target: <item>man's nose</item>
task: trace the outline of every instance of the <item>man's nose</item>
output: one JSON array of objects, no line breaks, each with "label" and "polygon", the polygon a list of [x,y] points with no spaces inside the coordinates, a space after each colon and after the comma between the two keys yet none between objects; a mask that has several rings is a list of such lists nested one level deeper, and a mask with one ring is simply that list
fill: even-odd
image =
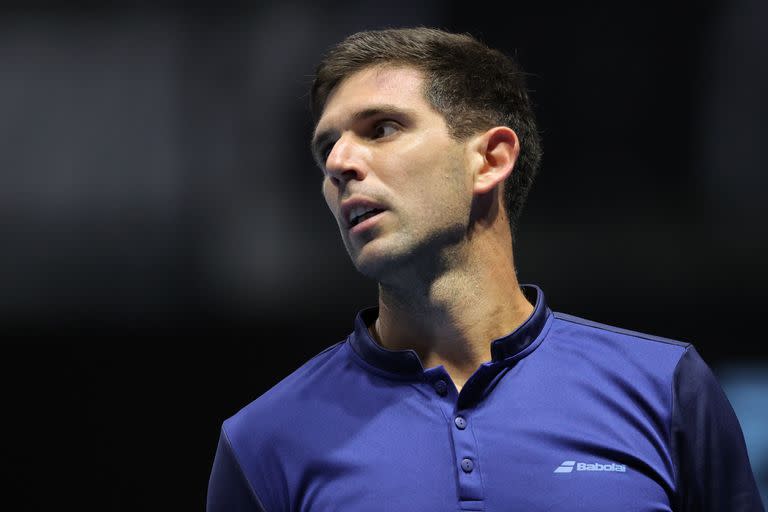
[{"label": "man's nose", "polygon": [[335,143],[326,161],[326,171],[334,184],[339,184],[348,182],[354,180],[363,180],[366,174],[363,156],[364,150],[352,134],[343,134]]}]

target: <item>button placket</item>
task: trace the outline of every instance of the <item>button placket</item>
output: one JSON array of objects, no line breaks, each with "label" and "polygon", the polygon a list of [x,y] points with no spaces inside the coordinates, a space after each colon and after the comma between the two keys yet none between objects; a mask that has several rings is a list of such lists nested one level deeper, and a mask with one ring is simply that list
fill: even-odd
[{"label": "button placket", "polygon": [[455,450],[454,454],[457,466],[460,500],[465,501],[475,501],[483,499],[481,477],[478,462],[478,451],[474,435],[469,427],[468,410],[460,412],[455,411],[452,420],[453,424],[451,429]]},{"label": "button placket", "polygon": [[458,404],[458,400],[446,399],[447,398],[458,398],[452,391],[450,378],[443,368],[436,368],[425,371],[426,382],[441,399],[436,400],[438,406],[442,411],[449,427],[449,433],[453,440],[451,446],[455,463],[454,469],[457,480],[459,504],[463,510],[463,503],[469,503],[468,506],[475,507],[484,500],[482,485],[480,462],[477,457],[479,453],[474,434],[470,426],[472,407],[463,407]]},{"label": "button placket", "polygon": [[441,379],[437,380],[434,384],[435,391],[441,396],[446,396],[448,391],[448,386],[445,380]]}]

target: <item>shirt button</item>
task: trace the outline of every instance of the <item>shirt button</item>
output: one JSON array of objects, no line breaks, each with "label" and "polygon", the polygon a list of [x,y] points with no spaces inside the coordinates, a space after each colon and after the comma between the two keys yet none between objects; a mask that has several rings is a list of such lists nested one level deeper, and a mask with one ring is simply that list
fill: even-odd
[{"label": "shirt button", "polygon": [[473,469],[473,462],[472,460],[468,458],[464,458],[461,463],[462,470],[466,473],[470,473]]},{"label": "shirt button", "polygon": [[461,430],[465,429],[467,424],[466,420],[461,416],[457,416],[454,422],[457,428]]},{"label": "shirt button", "polygon": [[439,380],[434,383],[434,385],[435,389],[438,394],[444,397],[447,393],[448,388],[446,382],[443,380]]}]

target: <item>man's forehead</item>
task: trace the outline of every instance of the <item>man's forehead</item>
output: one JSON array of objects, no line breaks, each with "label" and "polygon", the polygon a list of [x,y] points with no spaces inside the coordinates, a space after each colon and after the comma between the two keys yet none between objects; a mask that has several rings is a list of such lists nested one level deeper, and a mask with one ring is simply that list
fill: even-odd
[{"label": "man's forehead", "polygon": [[420,85],[423,81],[424,77],[423,73],[419,70],[411,66],[392,64],[384,64],[382,65],[370,66],[352,74],[343,82],[350,82],[355,81],[375,86],[385,91],[395,91],[400,88],[405,83],[411,83]]},{"label": "man's forehead", "polygon": [[351,75],[342,81],[333,91],[328,98],[316,128],[318,132],[324,130],[326,125],[336,125],[351,117],[355,113],[368,109],[373,105],[388,105],[397,106],[411,110],[427,103],[423,96],[424,77],[420,71],[414,68],[405,66],[382,65],[365,68]]}]

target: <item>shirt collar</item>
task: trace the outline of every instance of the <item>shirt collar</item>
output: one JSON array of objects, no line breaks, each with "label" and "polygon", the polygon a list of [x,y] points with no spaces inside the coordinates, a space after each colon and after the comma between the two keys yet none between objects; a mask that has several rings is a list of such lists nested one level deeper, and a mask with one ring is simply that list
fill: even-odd
[{"label": "shirt collar", "polygon": [[[354,330],[349,339],[354,351],[368,363],[380,369],[393,373],[404,375],[420,375],[424,369],[415,351],[411,349],[394,351],[383,348],[372,338],[367,326],[377,318],[378,307],[362,309],[356,316]],[[492,363],[502,362],[515,356],[531,345],[542,333],[547,320],[551,313],[546,304],[544,295],[541,289],[535,285],[521,285],[526,296],[534,305],[534,312],[517,329],[505,336],[492,341],[491,346]]]}]

